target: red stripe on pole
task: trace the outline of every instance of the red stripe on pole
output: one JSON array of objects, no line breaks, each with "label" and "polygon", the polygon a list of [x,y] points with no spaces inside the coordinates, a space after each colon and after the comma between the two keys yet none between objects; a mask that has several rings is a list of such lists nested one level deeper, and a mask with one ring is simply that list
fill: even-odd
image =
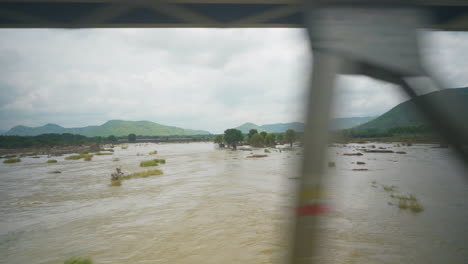
[{"label": "red stripe on pole", "polygon": [[327,212],[328,210],[327,206],[319,204],[315,204],[313,205],[304,205],[297,208],[297,212],[298,216],[310,216],[323,214]]}]

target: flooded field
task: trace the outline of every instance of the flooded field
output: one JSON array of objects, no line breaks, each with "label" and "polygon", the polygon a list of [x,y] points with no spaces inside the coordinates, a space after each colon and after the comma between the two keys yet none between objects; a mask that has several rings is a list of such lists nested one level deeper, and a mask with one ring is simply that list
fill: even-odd
[{"label": "flooded field", "polygon": [[[291,205],[292,191],[296,181],[301,149],[280,152],[273,150],[264,158],[247,158],[251,151],[217,150],[212,143],[191,143],[187,144],[130,144],[126,150],[117,146],[113,155],[94,156],[91,161],[75,160],[64,160],[65,156],[52,158],[59,162],[48,164],[46,155],[39,158],[25,157],[18,163],[0,165],[0,263],[37,264],[62,263],[66,258],[74,256],[91,256],[96,264],[109,263],[117,264],[130,263],[140,264],[159,263],[277,263],[280,256],[284,254],[286,245],[282,238],[293,209]],[[331,212],[322,218],[322,235],[320,263],[464,263],[468,258],[468,200],[468,181],[460,167],[453,163],[449,149],[433,148],[429,145],[402,146],[396,147],[392,144],[372,144],[405,153],[366,153],[362,156],[343,156],[367,145],[355,145],[329,147],[330,159],[337,165],[328,169],[326,184],[329,190]],[[122,186],[110,187],[110,174],[119,166],[125,174],[148,170],[139,166],[140,162],[154,158],[165,159],[166,163],[155,167],[164,171],[161,175],[122,181]],[[398,208],[398,195],[413,195],[424,208],[421,212]],[[263,149],[257,149],[253,154],[264,154]],[[157,149],[157,155],[148,155]]]}]

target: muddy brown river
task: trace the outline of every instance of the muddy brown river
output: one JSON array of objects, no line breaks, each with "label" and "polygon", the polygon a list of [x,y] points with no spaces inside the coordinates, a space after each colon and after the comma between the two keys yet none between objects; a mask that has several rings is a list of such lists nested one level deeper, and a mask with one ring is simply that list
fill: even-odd
[{"label": "muddy brown river", "polygon": [[[52,158],[59,161],[55,164],[46,164],[47,156],[38,158],[26,157],[18,164],[0,164],[0,263],[16,264],[58,264],[73,256],[90,256],[96,264],[208,263],[279,263],[287,247],[284,237],[293,208],[291,204],[292,190],[295,184],[301,149],[280,152],[272,150],[268,157],[255,159],[247,158],[251,151],[218,150],[212,143],[191,143],[187,144],[130,144],[127,150],[116,145],[114,155],[94,156],[92,161],[64,160],[65,156]],[[362,156],[342,156],[366,145],[348,145],[329,148],[330,160],[336,162],[336,167],[329,168],[326,177],[331,212],[321,218],[320,263],[465,263],[468,259],[468,179],[461,167],[455,163],[450,149],[434,148],[430,145],[398,146],[394,144],[372,144],[408,154],[384,153],[366,153]],[[118,187],[110,187],[110,174],[119,166],[125,174],[147,170],[139,166],[140,161],[163,157],[167,162],[158,166],[165,174],[146,178],[126,180]],[[411,195],[416,197],[425,210],[417,213],[398,207],[398,200],[391,195]],[[263,154],[263,149],[257,149],[254,154]],[[365,168],[369,171],[352,171],[357,168]],[[147,155],[154,150],[158,151],[157,155]],[[393,186],[390,192],[383,187]],[[57,170],[62,172],[58,174],[50,173]],[[358,161],[367,163],[357,166]]]}]

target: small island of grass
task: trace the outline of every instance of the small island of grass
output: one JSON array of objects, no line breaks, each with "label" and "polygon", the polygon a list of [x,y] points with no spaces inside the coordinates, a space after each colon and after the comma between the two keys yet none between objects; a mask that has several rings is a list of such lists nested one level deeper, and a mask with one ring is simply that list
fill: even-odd
[{"label": "small island of grass", "polygon": [[3,161],[3,163],[8,164],[14,163],[21,162],[21,159],[19,158],[9,158],[11,159],[7,159]]},{"label": "small island of grass", "polygon": [[157,166],[161,163],[161,164],[165,164],[165,159],[151,159],[153,160],[143,161],[140,163],[140,167],[144,167]]},{"label": "small island of grass", "polygon": [[128,180],[126,179],[139,178],[145,178],[150,176],[161,175],[164,173],[160,170],[156,169],[155,170],[151,170],[140,172],[138,172],[123,176],[123,179]]}]

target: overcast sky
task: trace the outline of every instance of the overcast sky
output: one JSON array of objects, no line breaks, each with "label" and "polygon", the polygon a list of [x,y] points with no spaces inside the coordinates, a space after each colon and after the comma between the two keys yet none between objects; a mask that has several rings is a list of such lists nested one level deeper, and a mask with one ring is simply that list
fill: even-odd
[{"label": "overcast sky", "polygon": [[[0,45],[0,129],[8,129],[16,125],[37,126],[52,122],[66,127],[99,125],[110,119],[137,120],[147,120],[167,125],[206,130],[217,133],[245,122],[253,122],[260,125],[271,123],[301,121],[305,86],[307,82],[311,57],[304,32],[298,29],[94,29],[90,30],[2,29]],[[364,77],[342,76],[336,84],[340,96],[337,101],[335,117],[372,116],[382,114],[405,99],[395,86]],[[424,59],[433,65],[437,64],[437,72],[448,87],[468,86],[468,34],[456,33],[432,33],[422,36],[427,42],[423,48]]]}]

